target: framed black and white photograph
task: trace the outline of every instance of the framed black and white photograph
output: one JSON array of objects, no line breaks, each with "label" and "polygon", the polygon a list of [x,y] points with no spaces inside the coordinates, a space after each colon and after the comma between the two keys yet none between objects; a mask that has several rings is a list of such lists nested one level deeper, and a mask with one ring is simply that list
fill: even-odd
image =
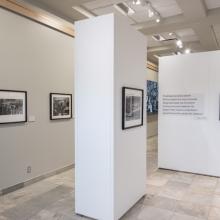
[{"label": "framed black and white photograph", "polygon": [[0,90],[0,124],[18,123],[27,122],[27,93],[26,91],[6,90]]},{"label": "framed black and white photograph", "polygon": [[72,117],[72,94],[54,93],[50,93],[50,119],[52,120],[67,119],[71,119]]},{"label": "framed black and white photograph", "polygon": [[122,129],[127,129],[142,126],[143,124],[143,97],[144,91],[141,89],[131,88],[127,87],[123,87],[122,90]]}]

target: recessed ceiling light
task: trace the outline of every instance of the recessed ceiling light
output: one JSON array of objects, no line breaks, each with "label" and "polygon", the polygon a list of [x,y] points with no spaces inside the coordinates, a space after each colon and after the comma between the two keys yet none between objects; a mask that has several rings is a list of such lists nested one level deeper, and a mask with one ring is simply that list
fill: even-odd
[{"label": "recessed ceiling light", "polygon": [[187,48],[186,50],[185,48],[185,54],[187,54],[191,53],[191,49]]}]

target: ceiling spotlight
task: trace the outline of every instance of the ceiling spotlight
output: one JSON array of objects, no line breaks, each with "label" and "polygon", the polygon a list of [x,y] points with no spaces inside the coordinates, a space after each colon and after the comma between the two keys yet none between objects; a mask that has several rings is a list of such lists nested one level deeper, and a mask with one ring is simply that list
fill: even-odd
[{"label": "ceiling spotlight", "polygon": [[185,54],[190,54],[191,52],[192,51],[188,48],[186,49],[185,50]]},{"label": "ceiling spotlight", "polygon": [[156,19],[157,24],[158,23],[162,20],[158,17],[157,19]]},{"label": "ceiling spotlight", "polygon": [[176,43],[176,44],[179,48],[183,48],[183,42],[181,40],[177,40]]},{"label": "ceiling spotlight", "polygon": [[131,2],[135,5],[141,5],[141,0],[134,0]]},{"label": "ceiling spotlight", "polygon": [[170,31],[169,36],[172,36],[174,34],[171,32]]},{"label": "ceiling spotlight", "polygon": [[158,24],[161,20],[160,14],[158,12],[154,13],[156,14],[156,21]]},{"label": "ceiling spotlight", "polygon": [[151,18],[154,16],[154,11],[150,8],[148,8],[148,17]]},{"label": "ceiling spotlight", "polygon": [[150,2],[146,2],[147,4],[146,5],[147,9],[148,17],[151,18],[155,15],[155,11],[152,6]]},{"label": "ceiling spotlight", "polygon": [[129,7],[128,10],[128,15],[132,15],[136,12],[131,8]]}]

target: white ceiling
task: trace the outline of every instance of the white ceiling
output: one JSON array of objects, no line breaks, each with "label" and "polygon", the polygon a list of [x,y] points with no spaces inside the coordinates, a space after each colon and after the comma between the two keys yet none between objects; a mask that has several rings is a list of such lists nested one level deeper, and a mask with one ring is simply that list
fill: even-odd
[{"label": "white ceiling", "polygon": [[[131,15],[124,15],[128,18],[129,23],[145,35],[148,40],[148,59],[154,62],[158,62],[156,56],[162,56],[172,54],[178,51],[183,52],[186,48],[190,48],[194,52],[214,50],[219,49],[220,41],[220,0],[149,0],[153,8],[161,15],[161,21],[159,24],[155,22],[155,18],[149,18],[148,16],[146,7],[132,5],[132,0],[67,0],[63,1],[59,0],[23,0],[72,22],[86,18],[86,16],[72,8],[74,6],[79,6],[92,13],[96,16],[111,13],[116,11],[115,4],[121,3],[125,3],[135,11],[135,14]],[[151,36],[159,33],[166,41],[161,42],[155,41]],[[171,39],[181,39],[183,42],[183,49],[178,49],[176,45],[176,40]],[[172,37],[168,34],[172,32]]]},{"label": "white ceiling", "polygon": [[182,12],[181,8],[179,6],[175,0],[150,0],[150,3],[151,1],[153,7],[161,14],[161,16],[165,18],[168,17],[181,14]]},{"label": "white ceiling", "polygon": [[205,2],[207,9],[212,9],[220,7],[220,0],[205,0]]}]

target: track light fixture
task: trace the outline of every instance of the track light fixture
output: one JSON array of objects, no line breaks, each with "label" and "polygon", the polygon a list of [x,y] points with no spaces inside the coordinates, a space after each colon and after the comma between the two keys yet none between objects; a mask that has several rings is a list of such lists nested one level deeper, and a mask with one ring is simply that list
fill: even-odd
[{"label": "track light fixture", "polygon": [[156,22],[159,23],[160,23],[161,19],[160,15],[157,11],[156,14]]},{"label": "track light fixture", "polygon": [[161,17],[159,13],[154,9],[152,5],[149,1],[145,1],[142,5],[145,5],[147,8],[148,17],[151,18],[155,17],[156,22],[159,23],[161,21]]},{"label": "track light fixture", "polygon": [[135,5],[141,5],[142,1],[141,3],[141,0],[134,0],[131,2]]},{"label": "track light fixture", "polygon": [[133,15],[135,12],[132,8],[128,7],[128,15]]},{"label": "track light fixture", "polygon": [[181,40],[177,40],[176,43],[176,44],[179,48],[183,48],[183,42]]},{"label": "track light fixture", "polygon": [[[146,0],[130,0],[130,4],[131,3],[134,5],[140,5],[144,8],[146,8],[147,12],[149,18],[154,18],[157,23],[159,23],[161,21],[161,17],[159,13],[159,12],[156,11],[153,7],[150,1]],[[135,13],[136,12],[132,11],[129,14],[131,15]]]},{"label": "track light fixture", "polygon": [[160,18],[157,18],[156,21],[158,23],[161,21]]}]

